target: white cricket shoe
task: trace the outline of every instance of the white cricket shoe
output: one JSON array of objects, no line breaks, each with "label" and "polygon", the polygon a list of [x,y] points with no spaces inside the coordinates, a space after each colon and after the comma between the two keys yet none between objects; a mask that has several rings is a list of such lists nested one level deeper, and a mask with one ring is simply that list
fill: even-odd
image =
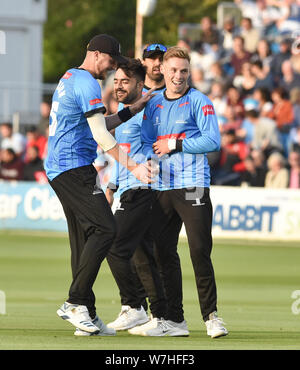
[{"label": "white cricket shoe", "polygon": [[66,302],[57,310],[58,317],[59,315],[63,319],[68,321],[77,328],[86,331],[90,333],[98,333],[99,329],[92,321],[89,315],[87,307],[83,305],[73,304]]},{"label": "white cricket shoe", "polygon": [[189,336],[189,333],[186,321],[185,320],[179,323],[171,321],[171,320],[158,319],[156,327],[153,328],[145,331],[143,335],[146,336],[175,336],[173,337],[182,336]]},{"label": "white cricket shoe", "polygon": [[159,319],[155,317],[154,319],[152,315],[150,316],[150,320],[146,323],[142,325],[136,326],[128,330],[129,333],[133,335],[137,335],[146,336],[146,331],[156,328]]},{"label": "white cricket shoe", "polygon": [[108,324],[107,325],[108,328],[112,328],[116,330],[116,331],[125,330],[132,328],[138,325],[141,325],[149,321],[149,319],[143,307],[141,305],[140,309],[131,308],[131,307],[127,305],[123,305],[119,314],[116,320]]},{"label": "white cricket shoe", "polygon": [[99,328],[99,332],[97,333],[92,333],[85,331],[82,330],[78,328],[76,328],[76,330],[74,333],[75,336],[95,336],[93,335],[102,336],[115,336],[116,334],[116,330],[112,328],[108,328],[98,316],[96,316],[92,321],[94,325],[95,325]]},{"label": "white cricket shoe", "polygon": [[211,338],[217,338],[222,336],[226,336],[228,333],[227,329],[224,326],[225,323],[224,323],[222,319],[217,316],[217,312],[212,312],[209,316],[209,321],[208,319],[205,323],[207,330],[207,335],[211,336]]}]

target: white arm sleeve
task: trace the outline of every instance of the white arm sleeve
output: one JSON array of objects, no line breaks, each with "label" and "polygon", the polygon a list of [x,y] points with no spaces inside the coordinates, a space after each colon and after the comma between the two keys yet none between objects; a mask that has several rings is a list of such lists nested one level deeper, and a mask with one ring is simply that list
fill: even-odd
[{"label": "white arm sleeve", "polygon": [[107,129],[105,121],[105,117],[101,113],[97,113],[87,118],[88,123],[89,125],[94,139],[103,150],[105,152],[113,148],[117,143],[117,142]]}]

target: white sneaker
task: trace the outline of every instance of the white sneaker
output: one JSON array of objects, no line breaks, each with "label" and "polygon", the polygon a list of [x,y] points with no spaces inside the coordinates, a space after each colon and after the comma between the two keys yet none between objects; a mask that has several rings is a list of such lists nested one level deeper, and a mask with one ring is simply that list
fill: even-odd
[{"label": "white sneaker", "polygon": [[150,320],[146,323],[142,325],[136,326],[128,330],[129,333],[133,335],[137,335],[146,336],[146,331],[153,329],[157,327],[158,319],[159,318],[153,318],[152,314],[150,317]]},{"label": "white sneaker", "polygon": [[177,323],[170,320],[159,319],[158,318],[156,327],[148,330],[144,332],[143,336],[189,336],[189,332],[187,326],[187,324],[185,320],[180,323]]},{"label": "white sneaker", "polygon": [[123,305],[121,311],[116,320],[108,324],[107,325],[108,328],[112,328],[118,331],[121,330],[126,330],[134,327],[138,325],[141,325],[149,321],[149,319],[143,307],[139,309],[132,308],[129,306],[127,306]]},{"label": "white sneaker", "polygon": [[225,324],[222,319],[218,317],[216,312],[214,312],[209,315],[209,320],[208,320],[205,322],[207,330],[207,335],[211,336],[211,338],[217,338],[222,336],[226,336],[228,333],[227,329],[223,326]]},{"label": "white sneaker", "polygon": [[84,331],[78,328],[76,328],[76,330],[74,333],[75,336],[91,336],[95,335],[100,336],[114,336],[117,334],[116,333],[115,329],[107,327],[97,315],[92,321],[93,324],[95,325],[99,328],[99,332],[97,333],[90,333],[86,331]]},{"label": "white sneaker", "polygon": [[80,329],[86,331],[90,333],[98,333],[99,329],[92,321],[89,315],[87,307],[83,305],[73,304],[66,302],[57,310],[58,316],[65,320],[69,321],[71,324]]}]

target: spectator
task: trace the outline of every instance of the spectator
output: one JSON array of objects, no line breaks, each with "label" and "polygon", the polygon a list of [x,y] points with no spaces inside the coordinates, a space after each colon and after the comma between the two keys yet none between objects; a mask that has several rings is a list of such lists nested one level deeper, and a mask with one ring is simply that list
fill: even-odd
[{"label": "spectator", "polygon": [[245,112],[246,117],[251,121],[254,126],[253,141],[252,139],[251,148],[253,149],[262,151],[266,158],[274,151],[282,151],[282,145],[280,141],[279,133],[277,129],[276,122],[268,117],[260,117],[258,110],[253,109]]},{"label": "spectator", "polygon": [[279,33],[284,34],[289,34],[295,31],[299,31],[300,13],[300,9],[299,2],[294,0],[275,0],[274,5],[280,8],[281,12],[281,16],[277,21],[276,23]]},{"label": "spectator", "polygon": [[294,120],[294,116],[293,105],[288,99],[287,92],[281,87],[277,87],[279,88],[274,89],[271,95],[272,96],[272,100],[274,104],[272,109],[268,116],[275,120],[278,129],[280,133],[280,139],[283,146],[284,154],[287,158],[288,153],[289,137],[289,133],[292,127]]},{"label": "spectator", "polygon": [[253,53],[257,50],[258,43],[260,36],[259,30],[253,27],[251,18],[245,17],[243,17],[241,21],[241,30],[240,35],[243,37],[245,50],[251,53]]},{"label": "spectator", "polygon": [[211,64],[213,65],[210,66],[210,70],[207,77],[210,79],[211,83],[215,82],[220,83],[225,87],[227,87],[229,84],[231,80],[231,78],[227,76],[223,68],[222,64],[218,61]]},{"label": "spectator", "polygon": [[241,71],[241,75],[236,76],[233,81],[233,85],[241,91],[241,94],[243,98],[247,98],[253,94],[256,82],[256,78],[251,69],[251,63],[249,62],[245,62],[242,64]]},{"label": "spectator", "polygon": [[234,18],[230,16],[227,16],[224,20],[223,28],[222,33],[222,48],[224,49],[225,53],[225,60],[227,59],[226,58],[230,57],[233,52],[233,50],[234,38],[239,35],[239,28],[236,26]]},{"label": "spectator", "polygon": [[298,126],[295,130],[295,132],[291,139],[290,147],[290,151],[296,151],[300,152],[300,127]]},{"label": "spectator", "polygon": [[276,85],[277,85],[282,77],[282,73],[281,66],[284,61],[291,58],[291,44],[290,40],[286,39],[284,39],[280,41],[279,48],[279,53],[275,54],[271,63],[271,73],[273,77],[274,83]]},{"label": "spectator", "polygon": [[268,116],[268,115],[271,111],[273,107],[273,104],[271,98],[271,94],[268,88],[262,87],[254,90],[253,97],[253,99],[257,101],[258,103],[258,109],[260,113],[261,116]]},{"label": "spectator", "polygon": [[300,187],[300,152],[296,151],[291,151],[289,154],[288,160],[290,168],[289,171],[289,188],[299,189]]},{"label": "spectator", "polygon": [[49,125],[49,121],[51,109],[51,103],[49,103],[49,102],[45,100],[41,102],[40,107],[40,120],[38,125],[38,129],[42,132],[46,132],[45,131]]},{"label": "spectator", "polygon": [[251,55],[251,53],[245,50],[243,37],[239,36],[235,36],[233,42],[233,53],[231,56],[231,64],[233,67],[234,71],[233,76],[241,75],[241,68],[243,63],[246,62],[250,61]]},{"label": "spectator", "polygon": [[288,171],[285,167],[285,160],[282,154],[281,154],[277,152],[273,152],[269,157],[267,161],[268,171],[266,175],[265,183],[265,187],[268,188],[287,188],[288,186],[289,176]]},{"label": "spectator", "polygon": [[234,128],[224,132],[222,136],[221,155],[219,165],[219,169],[215,175],[215,185],[230,185],[234,186],[240,184],[241,173],[245,170],[244,160],[247,156],[249,152],[249,148],[244,142],[239,140],[236,136]]},{"label": "spectator", "polygon": [[274,87],[274,81],[271,72],[266,72],[266,71],[263,66],[263,63],[259,60],[257,60],[251,63],[251,70],[256,79],[256,82],[254,88],[257,89],[262,87],[266,88],[271,92]]},{"label": "spectator", "polygon": [[24,136],[22,134],[18,133],[13,133],[13,127],[11,123],[2,123],[1,126],[1,134],[2,138],[1,145],[1,149],[9,149],[7,148],[13,149],[14,153],[18,156],[23,156],[25,151],[26,145],[26,140]]},{"label": "spectator", "polygon": [[[32,126],[27,129],[26,135],[27,137],[27,147],[26,152],[29,146],[35,146],[37,147],[39,151],[38,153],[40,158],[42,159],[46,158],[44,156],[46,151],[47,139],[45,136],[41,135],[36,126]],[[25,161],[27,161],[27,159],[25,156]]]},{"label": "spectator", "polygon": [[208,94],[210,90],[211,86],[211,84],[206,78],[205,80],[205,75],[202,69],[198,67],[192,67],[191,70],[191,83],[192,87],[196,88],[204,94]]},{"label": "spectator", "polygon": [[251,62],[257,61],[258,60],[262,62],[264,71],[265,73],[269,73],[271,69],[272,59],[273,61],[273,55],[270,46],[269,42],[265,39],[260,39],[258,42],[257,48],[255,54],[251,57]]},{"label": "spectator", "polygon": [[218,120],[223,118],[225,115],[227,104],[227,99],[226,99],[224,86],[222,83],[218,82],[213,82],[211,86],[210,94],[208,95],[214,106],[214,109],[217,116]]},{"label": "spectator", "polygon": [[23,178],[23,169],[24,165],[22,160],[15,152],[12,148],[6,148],[1,150],[0,155],[0,179],[7,180],[22,180]]},{"label": "spectator", "polygon": [[293,67],[290,59],[286,59],[282,64],[281,69],[282,73],[282,77],[280,81],[279,82],[279,86],[284,88],[288,93],[289,94],[292,89],[300,86],[300,74],[296,73],[293,69]]},{"label": "spectator", "polygon": [[236,119],[243,119],[244,117],[244,108],[243,99],[240,92],[235,86],[232,85],[228,88],[227,93],[227,104],[232,107],[233,107],[234,111],[234,115]]},{"label": "spectator", "polygon": [[39,156],[39,148],[36,146],[32,145],[27,148],[26,154],[27,162],[25,163],[24,170],[24,175],[23,180],[26,181],[36,181],[40,183],[48,183],[44,168],[42,159]]},{"label": "spectator", "polygon": [[235,4],[238,6],[241,11],[242,15],[242,17],[246,18],[250,18],[254,27],[260,31],[260,33],[263,28],[263,22],[262,15],[259,9],[258,4],[260,1],[238,0],[234,0]]},{"label": "spectator", "polygon": [[[254,126],[252,122],[247,118],[249,117],[245,117],[242,122],[240,127],[236,132],[237,136],[247,144],[250,145],[253,139],[254,131]],[[251,98],[246,98],[248,99],[244,99],[243,104],[244,104],[245,112],[255,109],[256,110],[258,110],[258,103],[255,99]]]},{"label": "spectator", "polygon": [[244,160],[246,170],[241,174],[241,185],[245,185],[253,187],[264,187],[266,174],[267,170],[263,162],[261,165],[257,166],[255,162],[255,161],[251,155],[250,155]]},{"label": "spectator", "polygon": [[220,37],[219,30],[215,27],[214,26],[212,21],[210,17],[206,16],[202,18],[200,23],[201,27],[200,36],[199,41],[203,44],[204,44],[205,49],[207,47],[212,48],[216,45],[220,45]]}]

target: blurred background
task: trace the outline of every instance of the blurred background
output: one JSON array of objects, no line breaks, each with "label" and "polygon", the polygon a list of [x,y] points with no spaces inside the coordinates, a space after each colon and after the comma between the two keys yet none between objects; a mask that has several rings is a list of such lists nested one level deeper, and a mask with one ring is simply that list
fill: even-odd
[{"label": "blurred background", "polygon": [[[213,232],[215,236],[300,240],[300,0],[239,0],[222,2],[213,0],[196,1],[192,0],[109,0],[1,0],[0,15],[0,229],[30,229],[66,231],[66,224],[60,204],[48,185],[42,164],[47,152],[47,137],[52,95],[60,78],[66,70],[80,64],[84,57],[86,44],[95,34],[104,33],[113,35],[120,41],[123,55],[140,58],[145,43],[159,42],[168,46],[179,45],[188,49],[191,57],[191,70],[190,85],[208,95],[214,104],[222,137],[221,152],[208,154],[211,169],[214,212]],[[113,161],[100,150],[95,164],[103,186],[107,185]],[[116,106],[111,87],[112,75],[102,82],[104,100],[109,113],[115,113]]]}]

